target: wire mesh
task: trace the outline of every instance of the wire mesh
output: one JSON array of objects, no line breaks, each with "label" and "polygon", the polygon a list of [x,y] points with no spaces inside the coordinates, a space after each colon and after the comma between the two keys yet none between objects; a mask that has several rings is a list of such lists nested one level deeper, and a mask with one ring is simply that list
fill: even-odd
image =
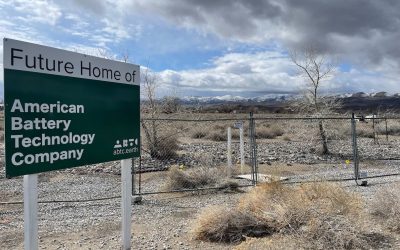
[{"label": "wire mesh", "polygon": [[[287,118],[283,119],[265,118],[258,118],[256,121],[256,133],[258,152],[259,173],[269,178],[296,182],[306,180],[337,179],[350,178],[354,175],[351,162],[352,156],[351,131],[351,126],[350,119],[325,118],[323,119],[312,118],[294,119]],[[323,149],[325,145],[327,152]]]},{"label": "wire mesh", "polygon": [[357,122],[357,132],[360,172],[360,176],[361,178],[382,176],[396,174],[400,174],[400,119],[379,117],[366,118],[361,121]]},{"label": "wire mesh", "polygon": [[[302,117],[258,117],[253,119],[246,117],[231,119],[227,118],[199,120],[169,119],[143,119],[142,124],[142,153],[141,162],[135,170],[137,174],[139,192],[143,194],[150,193],[169,192],[252,185],[254,180],[262,181],[281,180],[287,182],[294,182],[355,179],[356,174],[360,179],[375,176],[385,176],[400,173],[400,119],[380,118],[354,120],[356,138],[352,136],[352,118],[328,117],[324,118]],[[242,124],[244,140],[244,164],[241,164],[238,124]],[[232,149],[228,149],[227,134],[228,126],[232,128]],[[232,158],[232,166],[228,167],[228,154],[230,150]],[[355,161],[359,164],[355,173]],[[236,179],[237,175],[248,179]],[[150,131],[156,131],[156,136],[152,135]],[[250,129],[254,122],[254,130]],[[356,148],[353,141],[357,140]],[[153,154],[152,149],[158,152]],[[353,156],[357,151],[357,157]]]},{"label": "wire mesh", "polygon": [[[248,164],[249,157],[248,150],[248,121],[235,119],[191,120],[179,119],[142,119],[142,153],[140,166],[135,169],[138,188],[141,194],[190,190],[209,188],[230,188],[252,184],[249,180],[235,179],[234,177],[241,174],[250,174],[251,170]],[[234,127],[240,123],[243,127],[244,157],[245,163],[241,165],[240,152],[240,137],[239,128]],[[231,127],[232,134],[231,157],[232,166],[228,166],[227,133],[228,127]]]}]

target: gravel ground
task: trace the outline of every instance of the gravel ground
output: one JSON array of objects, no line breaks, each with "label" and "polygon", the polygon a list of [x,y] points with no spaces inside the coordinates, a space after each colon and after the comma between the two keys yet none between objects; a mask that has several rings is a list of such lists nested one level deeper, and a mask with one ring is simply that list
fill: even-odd
[{"label": "gravel ground", "polygon": [[[227,204],[233,204],[242,193],[209,192],[203,193],[196,193],[153,195],[144,196],[142,204],[133,204],[132,232],[133,230],[132,244],[134,249],[229,249],[229,246],[217,245],[192,241],[189,233],[192,221],[203,207],[210,205]],[[63,202],[39,204],[39,244],[41,249],[118,249],[120,245],[120,198],[107,200],[86,202],[79,203],[75,202],[69,203]],[[39,181],[39,201],[62,200],[84,200],[94,198],[114,196],[120,194],[120,176],[106,174],[98,175],[78,175],[62,172],[40,174]],[[23,204],[16,205],[0,205],[0,249],[23,249]],[[22,201],[22,178],[0,180],[0,186],[2,202]]]},{"label": "gravel ground", "polygon": [[[194,220],[203,208],[212,205],[234,205],[243,193],[225,191],[210,191],[152,195],[144,195],[142,204],[133,204],[132,233],[132,249],[233,249],[232,245],[206,243],[193,240],[190,233]],[[39,203],[39,249],[119,249],[121,244],[120,231],[120,197],[100,201]],[[285,142],[272,140],[264,144],[260,141],[258,150],[259,154],[260,172],[284,174],[289,177],[288,182],[292,183],[324,179],[342,179],[354,177],[353,168],[344,164],[343,160],[350,149],[348,145],[338,143],[332,145],[334,151],[339,153],[327,159],[316,155],[303,142]],[[39,201],[68,201],[120,196],[120,169],[117,162],[39,174]],[[23,204],[0,204],[0,249],[23,249]],[[183,145],[183,156],[178,162],[169,162],[161,168],[174,164],[181,164],[189,166],[195,166],[202,162],[191,155],[201,155],[206,154],[211,156],[214,166],[226,162],[224,151],[227,146],[223,143],[211,143],[206,146],[200,146],[192,143]],[[365,187],[357,187],[354,181],[343,181],[339,182],[348,190],[360,193],[366,199],[366,208],[368,209],[368,203],[379,189],[399,183],[400,176],[394,175],[385,177],[368,179],[369,186]],[[0,202],[22,201],[22,178],[4,179],[4,152],[0,144]],[[398,157],[400,153],[399,142],[372,146],[369,141],[360,140],[360,151],[363,156],[379,157],[383,158],[389,156]],[[400,173],[400,161],[391,160],[374,163],[362,162],[361,169],[370,176]],[[144,192],[162,191],[167,172],[155,172],[142,174]],[[160,163],[150,160],[143,160],[144,166],[152,169]],[[393,235],[393,249],[400,249],[398,235]],[[245,193],[250,188],[241,188]],[[240,184],[249,184],[242,180]]]},{"label": "gravel ground", "polygon": [[[133,205],[132,232],[132,243],[133,249],[233,249],[232,245],[206,243],[193,240],[190,233],[193,222],[197,215],[204,207],[212,205],[234,205],[243,193],[238,192],[206,191],[174,194],[152,195],[143,196],[143,203]],[[39,204],[39,243],[40,249],[119,249],[121,243],[120,234],[120,198],[115,198],[109,200],[73,203],[62,202]],[[43,201],[60,200],[82,200],[94,198],[114,196],[120,194],[120,176],[108,174],[89,175],[80,175],[59,171],[39,175],[39,200]],[[23,207],[21,203],[17,205],[0,205],[0,249],[23,249]],[[389,186],[399,182],[400,176],[392,176],[390,177],[369,179],[369,185],[365,187],[357,187],[354,181],[348,181],[340,182],[346,189],[360,193],[368,202],[380,188]],[[22,200],[22,178],[0,180],[0,195],[2,202],[18,201]]]}]

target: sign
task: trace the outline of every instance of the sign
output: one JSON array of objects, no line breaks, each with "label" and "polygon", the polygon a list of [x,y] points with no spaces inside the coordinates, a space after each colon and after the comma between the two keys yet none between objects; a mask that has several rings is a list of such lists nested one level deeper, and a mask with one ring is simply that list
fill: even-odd
[{"label": "sign", "polygon": [[243,122],[241,121],[239,122],[235,122],[234,124],[234,128],[243,128]]},{"label": "sign", "polygon": [[140,156],[140,96],[139,83],[140,68],[136,65],[114,61],[6,38],[3,40],[4,54],[5,142],[6,174],[7,178],[23,175],[136,157]]}]

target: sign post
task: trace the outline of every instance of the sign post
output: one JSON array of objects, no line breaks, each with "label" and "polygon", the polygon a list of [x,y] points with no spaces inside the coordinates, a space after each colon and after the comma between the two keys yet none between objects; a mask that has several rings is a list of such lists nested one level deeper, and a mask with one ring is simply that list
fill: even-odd
[{"label": "sign post", "polygon": [[25,175],[23,181],[24,195],[24,244],[26,250],[34,250],[38,249],[38,220],[37,216],[38,212],[38,204],[37,200],[38,194],[37,190],[38,176],[37,174],[32,174],[30,175]]},{"label": "sign post", "polygon": [[131,173],[132,161],[127,159],[121,161],[121,176],[122,194],[121,199],[122,221],[122,240],[123,250],[131,249],[131,215],[132,211],[131,204],[132,196],[131,192],[132,184],[132,177]]},{"label": "sign post", "polygon": [[[111,161],[121,160],[123,209],[124,228],[128,228],[124,223],[129,223],[129,229],[131,220],[130,195],[132,184],[129,159],[140,156],[140,66],[114,61],[11,39],[3,38],[4,56],[5,148],[6,178],[24,175],[24,197],[25,245],[27,249],[37,249],[37,173]],[[130,248],[130,235],[128,240],[128,231],[123,231],[124,248]]]},{"label": "sign post", "polygon": [[234,127],[239,129],[240,146],[240,150],[241,168],[241,174],[243,174],[245,162],[244,155],[244,142],[243,127],[243,123],[241,120],[240,122],[236,122],[234,123]]}]

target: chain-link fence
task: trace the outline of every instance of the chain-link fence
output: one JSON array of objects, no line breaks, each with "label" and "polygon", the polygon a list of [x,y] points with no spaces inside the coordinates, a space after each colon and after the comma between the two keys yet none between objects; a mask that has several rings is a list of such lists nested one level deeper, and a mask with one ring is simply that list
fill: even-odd
[{"label": "chain-link fence", "polygon": [[258,151],[257,155],[258,167],[258,172],[268,178],[272,178],[295,182],[326,179],[337,179],[350,178],[355,175],[351,164],[352,158],[352,147],[351,126],[350,119],[336,118],[256,118],[256,135]]},{"label": "chain-link fence", "polygon": [[[141,163],[135,169],[136,192],[142,194],[191,190],[212,189],[229,189],[253,184],[251,178],[252,170],[249,163],[248,136],[249,127],[248,120],[229,119],[196,120],[182,119],[142,119],[142,150]],[[240,129],[233,126],[240,123],[243,128],[242,140],[243,144],[242,149],[244,162],[241,164],[240,143]],[[231,132],[231,142],[230,151],[228,147],[228,127],[232,127]],[[242,179],[234,179],[238,175],[244,175]]]},{"label": "chain-link fence", "polygon": [[[347,180],[400,174],[400,119],[375,117],[362,119],[337,117],[325,118],[283,117],[242,117],[233,119],[228,118],[218,119],[142,119],[142,153],[141,162],[135,168],[136,193],[144,194],[193,190],[231,188],[251,185],[258,181],[281,180],[287,182],[296,182],[330,180]],[[228,134],[232,135],[229,141]]]},{"label": "chain-link fence", "polygon": [[372,116],[373,117],[363,119],[356,124],[357,136],[358,159],[359,163],[358,170],[359,177],[363,178],[384,176],[400,174],[400,119],[392,118],[383,118]]}]

